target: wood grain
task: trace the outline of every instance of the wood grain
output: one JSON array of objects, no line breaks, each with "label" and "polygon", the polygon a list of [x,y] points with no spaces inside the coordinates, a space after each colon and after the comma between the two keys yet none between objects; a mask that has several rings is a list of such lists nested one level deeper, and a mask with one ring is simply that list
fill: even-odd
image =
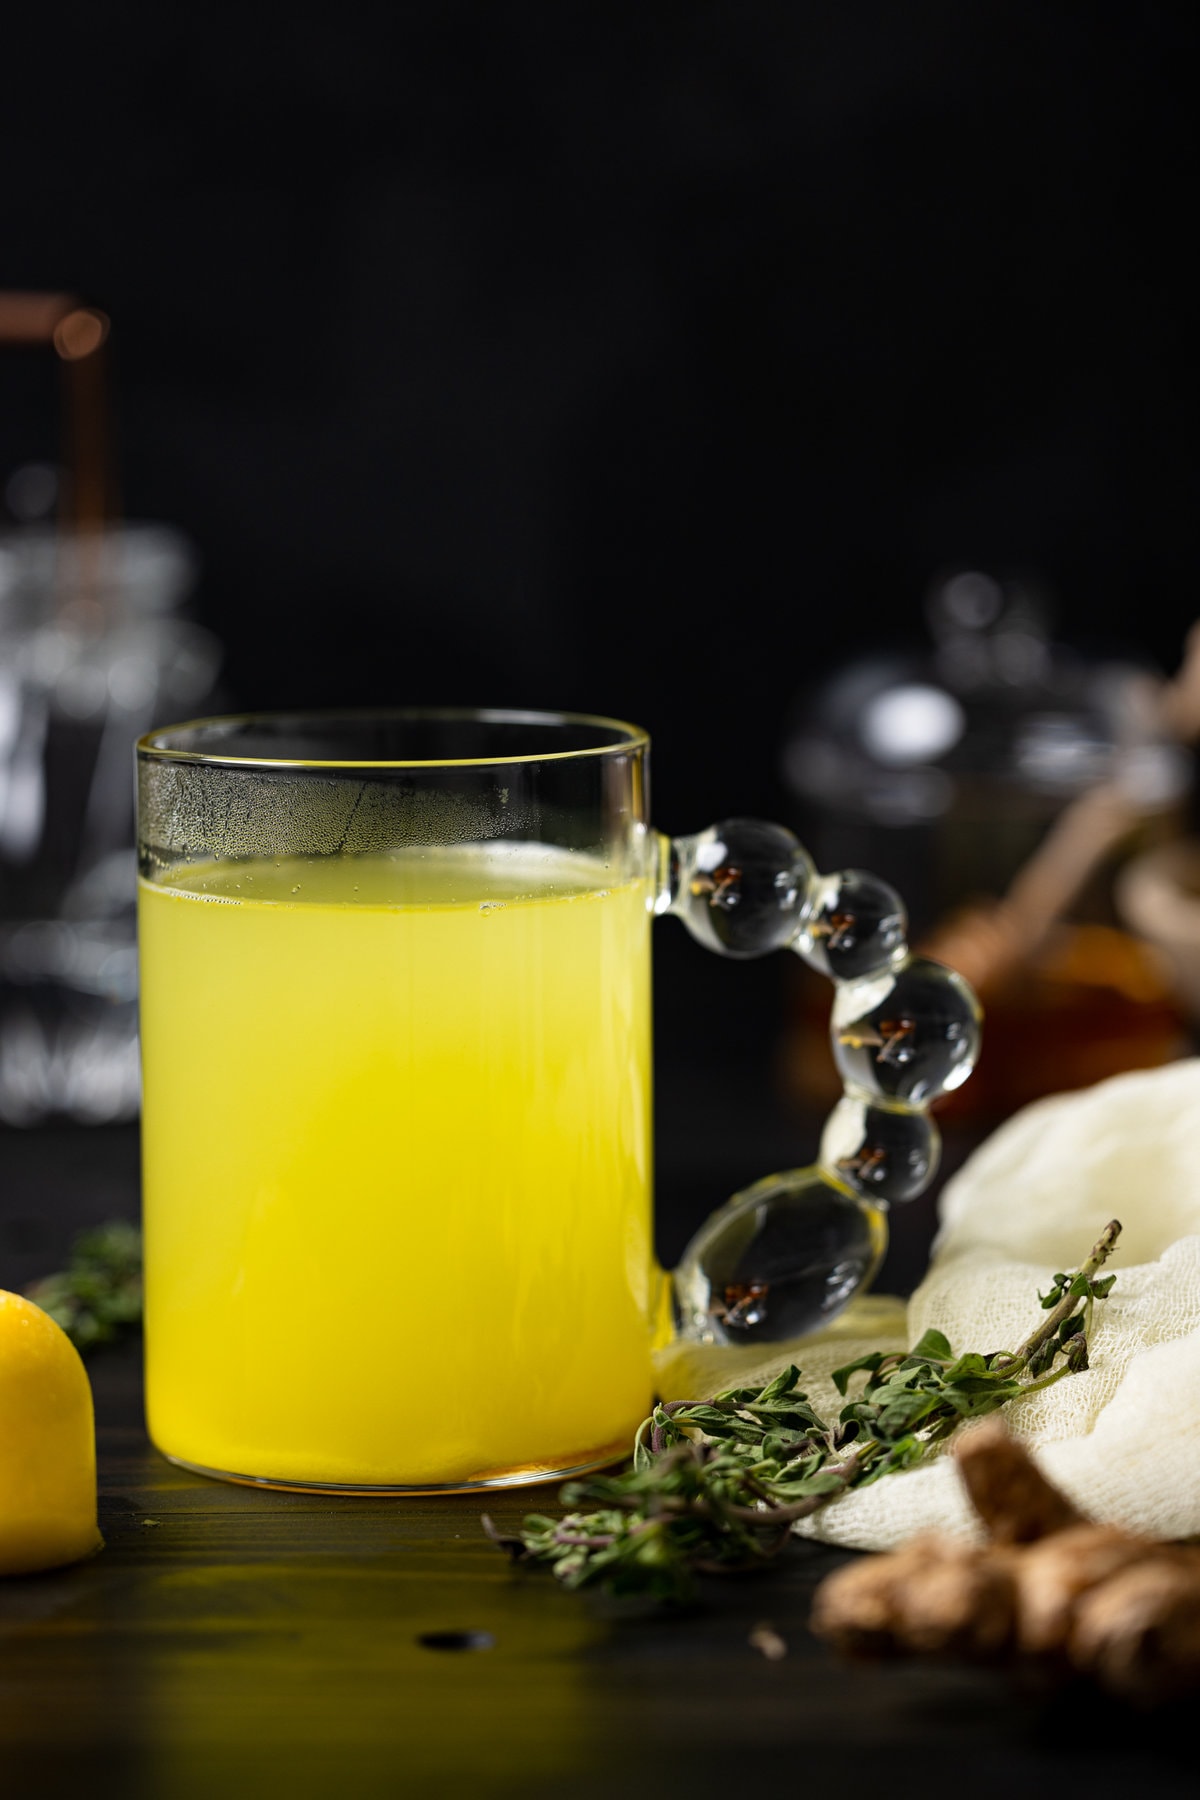
[{"label": "wood grain", "polygon": [[[1068,1775],[1093,1795],[1194,1793],[1190,1755],[1182,1738],[1071,1694],[1054,1707],[1040,1694],[1015,1695],[1005,1678],[980,1671],[893,1666],[848,1669],[815,1643],[803,1627],[814,1582],[841,1557],[818,1546],[799,1546],[776,1577],[714,1583],[692,1617],[630,1616],[608,1601],[561,1593],[547,1576],[515,1571],[483,1538],[472,1498],[388,1502],[272,1493],[209,1482],[171,1467],[149,1448],[138,1420],[137,1350],[95,1359],[106,1550],[89,1564],[0,1584],[0,1792],[108,1794],[183,1800],[212,1793],[366,1797],[415,1793],[547,1796],[740,1795],[763,1783],[800,1796],[813,1782],[864,1795],[918,1770],[924,1794],[1011,1795]],[[423,1635],[459,1631],[489,1634],[495,1647],[459,1653],[423,1647]],[[769,1663],[747,1640],[764,1619],[789,1643],[785,1660]],[[550,1497],[540,1492],[492,1507],[505,1525]],[[1079,1734],[1085,1745],[1066,1762],[1062,1737]]]}]

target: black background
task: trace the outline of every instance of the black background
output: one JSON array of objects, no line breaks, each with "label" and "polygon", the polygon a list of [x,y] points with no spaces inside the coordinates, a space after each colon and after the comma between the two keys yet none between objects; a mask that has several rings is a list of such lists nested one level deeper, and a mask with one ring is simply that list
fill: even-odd
[{"label": "black background", "polygon": [[[228,644],[228,694],[241,705],[447,701],[583,707],[633,717],[655,731],[660,816],[677,829],[730,810],[772,810],[780,722],[795,689],[822,664],[880,635],[911,635],[930,575],[950,563],[1041,570],[1057,590],[1066,635],[1130,639],[1169,662],[1194,604],[1195,395],[1188,365],[1196,296],[1182,281],[1193,224],[1192,6],[1045,0],[607,5],[434,3],[287,9],[90,6],[71,0],[5,31],[3,284],[74,287],[114,317],[125,510],[183,525],[205,557],[200,610]],[[55,450],[51,386],[8,353],[0,446],[6,465]]]},{"label": "black background", "polygon": [[[1194,6],[1060,0],[732,0],[725,4],[405,4],[367,8],[113,7],[69,1],[4,27],[2,285],[74,288],[112,314],[126,512],[182,525],[204,557],[197,610],[227,644],[226,700],[241,705],[446,702],[586,708],[634,718],[655,733],[657,822],[684,830],[731,812],[786,812],[777,772],[781,723],[799,687],[863,645],[920,636],[920,601],[934,572],[957,564],[1040,572],[1058,593],[1061,633],[1079,643],[1125,642],[1170,666],[1196,604],[1193,293],[1182,279],[1194,230]],[[662,933],[660,964],[682,997],[666,1026],[680,1051],[762,1071],[778,972],[719,968]],[[0,468],[56,452],[52,369],[14,352],[0,366]]]}]

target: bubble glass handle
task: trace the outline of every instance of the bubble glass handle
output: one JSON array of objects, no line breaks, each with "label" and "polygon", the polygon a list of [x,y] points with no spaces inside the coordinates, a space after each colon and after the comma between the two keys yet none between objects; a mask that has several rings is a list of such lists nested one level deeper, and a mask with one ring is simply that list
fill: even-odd
[{"label": "bubble glass handle", "polygon": [[709,1342],[768,1343],[815,1332],[873,1279],[887,1246],[887,1207],[915,1198],[937,1172],[941,1141],[928,1107],[968,1078],[979,1054],[982,1012],[968,983],[946,966],[909,951],[904,903],[888,884],[861,870],[818,875],[806,850],[785,827],[753,819],[730,819],[692,836],[660,841],[663,875],[656,910],[680,918],[700,944],[720,954],[744,960],[788,947],[834,984],[830,1047],[845,1090],[824,1128],[817,1164],[760,1180],[718,1209],[691,1239],[673,1276],[677,1326],[682,1334]]}]

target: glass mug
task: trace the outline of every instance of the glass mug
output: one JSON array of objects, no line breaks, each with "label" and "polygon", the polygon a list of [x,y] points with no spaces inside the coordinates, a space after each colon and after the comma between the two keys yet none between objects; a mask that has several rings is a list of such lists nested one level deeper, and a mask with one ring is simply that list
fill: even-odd
[{"label": "glass mug", "polygon": [[[965,982],[906,950],[904,909],[891,888],[858,871],[822,878],[784,828],[744,819],[672,842],[649,828],[647,735],[631,725],[584,715],[425,710],[205,720],[153,733],[138,743],[148,1427],[169,1458],[208,1475],[285,1487],[353,1492],[456,1490],[548,1480],[614,1461],[651,1405],[654,1334],[671,1328],[712,1341],[769,1342],[817,1328],[871,1278],[886,1244],[886,1206],[925,1187],[938,1157],[928,1102],[968,1076],[978,1048],[978,1009]],[[650,923],[672,910],[712,949],[743,957],[790,945],[836,980],[832,1043],[846,1086],[814,1168],[768,1178],[726,1204],[702,1227],[667,1285],[652,1256]]]}]

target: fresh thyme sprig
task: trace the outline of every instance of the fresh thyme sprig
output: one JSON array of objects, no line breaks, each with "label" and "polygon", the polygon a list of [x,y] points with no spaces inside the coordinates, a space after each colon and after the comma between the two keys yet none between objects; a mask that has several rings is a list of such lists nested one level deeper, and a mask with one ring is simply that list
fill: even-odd
[{"label": "fresh thyme sprig", "polygon": [[73,1242],[68,1267],[28,1286],[24,1292],[56,1321],[82,1353],[114,1339],[125,1329],[142,1323],[142,1235],[134,1224],[118,1221],[79,1234]]},{"label": "fresh thyme sprig", "polygon": [[1049,1294],[1038,1298],[1049,1314],[1015,1351],[955,1355],[944,1334],[930,1329],[909,1352],[873,1352],[832,1373],[844,1398],[855,1375],[867,1376],[860,1396],[847,1399],[834,1425],[821,1418],[799,1388],[800,1370],[792,1364],[761,1389],[731,1387],[707,1401],[660,1403],[636,1434],[632,1465],[625,1473],[574,1480],[560,1491],[567,1516],[528,1515],[519,1537],[502,1537],[485,1515],[483,1528],[518,1562],[545,1565],[570,1589],[602,1584],[615,1594],[639,1593],[674,1602],[691,1598],[696,1573],[730,1573],[765,1566],[783,1550],[795,1521],[810,1516],[843,1494],[919,1464],[965,1420],[979,1418],[1086,1367],[1093,1302],[1108,1295],[1115,1277],[1096,1278],[1122,1228],[1113,1220],[1077,1272],[1056,1275]]}]

